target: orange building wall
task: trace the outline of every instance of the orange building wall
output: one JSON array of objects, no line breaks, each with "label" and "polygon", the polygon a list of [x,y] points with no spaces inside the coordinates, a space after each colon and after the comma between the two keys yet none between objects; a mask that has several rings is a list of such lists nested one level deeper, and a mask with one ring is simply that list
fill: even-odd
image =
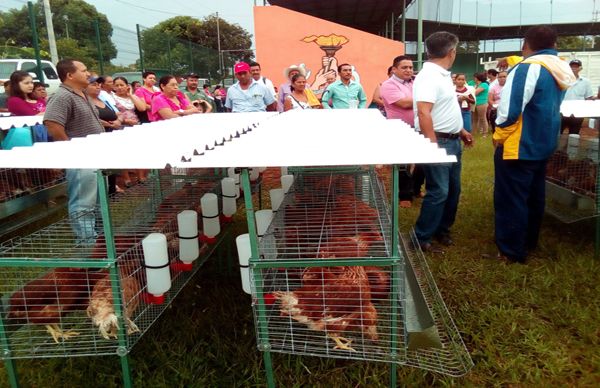
[{"label": "orange building wall", "polygon": [[[393,58],[404,53],[404,43],[392,40],[276,6],[259,6],[254,8],[254,18],[256,49],[256,60],[261,64],[262,74],[273,81],[274,85],[278,87],[285,82],[283,70],[293,64],[297,65],[303,63],[311,73],[307,81],[313,85],[316,76],[323,67],[323,60],[325,56],[325,63],[329,63],[324,50],[315,42],[303,42],[304,38],[312,36],[327,36],[333,34],[347,38],[348,42],[342,45],[340,49],[334,55],[338,64],[347,63],[354,65],[370,102],[375,86],[387,78],[386,73],[387,69],[392,63]],[[334,37],[333,40],[342,40]]]}]

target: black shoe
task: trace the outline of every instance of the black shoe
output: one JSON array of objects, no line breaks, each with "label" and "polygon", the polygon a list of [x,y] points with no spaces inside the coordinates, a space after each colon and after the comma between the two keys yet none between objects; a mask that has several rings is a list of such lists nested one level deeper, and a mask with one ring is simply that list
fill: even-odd
[{"label": "black shoe", "polygon": [[435,254],[440,253],[444,253],[443,250],[432,245],[431,243],[427,242],[422,242],[424,243],[419,243],[421,250],[424,253],[430,253]]},{"label": "black shoe", "polygon": [[446,234],[442,235],[436,236],[436,240],[441,244],[445,246],[450,246],[454,245],[454,241],[452,239],[449,234]]}]

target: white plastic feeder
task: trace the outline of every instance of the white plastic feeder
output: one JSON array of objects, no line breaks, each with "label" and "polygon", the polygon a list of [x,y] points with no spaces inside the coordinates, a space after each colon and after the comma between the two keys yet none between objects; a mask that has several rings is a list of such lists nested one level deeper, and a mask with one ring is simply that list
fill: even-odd
[{"label": "white plastic feeder", "polygon": [[251,247],[250,243],[249,234],[241,234],[236,239],[236,244],[238,255],[240,268],[240,272],[243,291],[248,294],[251,294],[250,284],[249,263],[249,259],[251,255]]},{"label": "white plastic feeder", "polygon": [[256,231],[259,241],[263,237],[272,221],[273,217],[273,211],[270,209],[263,209],[255,212],[255,216],[257,231]]},{"label": "white plastic feeder", "polygon": [[233,221],[233,215],[237,212],[236,194],[239,195],[236,191],[235,179],[228,177],[222,179],[221,183],[222,201],[222,218],[223,222],[227,223]]},{"label": "white plastic feeder", "polygon": [[198,213],[193,210],[184,210],[177,215],[178,225],[179,251],[179,257],[181,262],[183,263],[182,268],[185,271],[192,271],[193,263],[199,256],[198,225]]},{"label": "white plastic feeder", "polygon": [[220,228],[218,204],[218,198],[216,194],[212,193],[206,193],[201,197],[201,202],[203,225],[203,232],[200,238],[201,241],[210,244],[216,243],[216,236],[220,233]]},{"label": "white plastic feeder", "polygon": [[171,275],[170,275],[167,240],[165,235],[160,233],[151,233],[142,240],[142,244],[144,259],[144,263],[147,281],[147,291],[150,296],[149,302],[155,304],[160,304],[164,303],[164,295],[171,287]]},{"label": "white plastic feeder", "polygon": [[281,180],[282,188],[284,192],[284,194],[287,194],[293,184],[294,180],[294,176],[289,174],[285,175],[282,175],[280,179]]},{"label": "white plastic feeder", "polygon": [[272,211],[277,212],[283,200],[284,196],[284,190],[280,188],[278,189],[271,189],[269,192],[271,203]]}]

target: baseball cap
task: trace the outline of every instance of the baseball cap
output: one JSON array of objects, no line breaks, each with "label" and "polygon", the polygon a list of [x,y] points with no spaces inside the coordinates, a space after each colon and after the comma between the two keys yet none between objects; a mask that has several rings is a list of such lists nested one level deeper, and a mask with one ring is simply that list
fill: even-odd
[{"label": "baseball cap", "polygon": [[99,80],[103,80],[102,77],[96,76],[92,76],[88,78],[88,82],[90,83],[99,82]]},{"label": "baseball cap", "polygon": [[569,61],[569,65],[575,65],[582,66],[582,62],[580,60],[576,59]]},{"label": "baseball cap", "polygon": [[192,72],[192,73],[187,74],[185,77],[186,78],[199,78],[201,77],[197,74]]},{"label": "baseball cap", "polygon": [[240,62],[236,64],[234,68],[234,73],[236,74],[242,72],[248,72],[250,71],[250,67],[247,63],[243,62]]}]

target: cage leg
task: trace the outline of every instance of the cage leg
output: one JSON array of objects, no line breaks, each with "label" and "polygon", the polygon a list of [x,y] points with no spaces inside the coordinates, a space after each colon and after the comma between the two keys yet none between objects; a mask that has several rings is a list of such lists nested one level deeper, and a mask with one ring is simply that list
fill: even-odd
[{"label": "cage leg", "polygon": [[19,386],[15,360],[11,359],[5,359],[4,362],[8,377],[8,381],[11,387],[14,388],[18,388]]},{"label": "cage leg", "polygon": [[129,357],[127,354],[120,357],[121,366],[123,378],[123,385],[125,388],[129,388],[133,387],[133,385],[130,368],[129,361]]},{"label": "cage leg", "polygon": [[267,386],[270,388],[274,388],[275,386],[274,372],[273,368],[271,355],[270,351],[264,351],[263,354],[263,358],[265,366],[265,371],[267,379]]},{"label": "cage leg", "polygon": [[394,362],[390,364],[390,382],[389,386],[394,388],[397,387],[397,364]]}]

